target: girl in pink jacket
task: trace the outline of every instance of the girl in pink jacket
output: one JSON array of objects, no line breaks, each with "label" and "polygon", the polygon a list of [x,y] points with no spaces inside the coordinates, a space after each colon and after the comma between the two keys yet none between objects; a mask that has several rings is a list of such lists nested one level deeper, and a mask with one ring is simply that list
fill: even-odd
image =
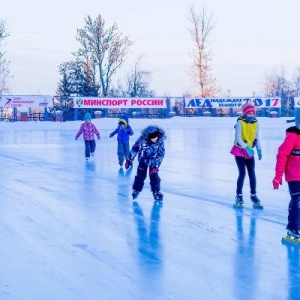
[{"label": "girl in pink jacket", "polygon": [[291,198],[289,205],[289,209],[287,229],[287,235],[293,237],[300,238],[300,109],[295,109],[295,120],[296,126],[291,127],[286,130],[286,135],[285,139],[278,149],[277,159],[276,163],[275,172],[275,176],[273,180],[273,185],[274,189],[278,189],[280,184],[282,186],[282,178],[284,173],[285,179],[288,183],[289,191]]},{"label": "girl in pink jacket", "polygon": [[96,147],[96,143],[94,139],[94,135],[95,133],[99,141],[100,139],[100,134],[97,129],[95,125],[91,123],[91,115],[88,113],[86,113],[84,118],[85,122],[81,126],[78,132],[75,137],[76,141],[82,133],[85,144],[85,155],[87,162],[91,156],[89,155],[94,156],[94,152]]}]

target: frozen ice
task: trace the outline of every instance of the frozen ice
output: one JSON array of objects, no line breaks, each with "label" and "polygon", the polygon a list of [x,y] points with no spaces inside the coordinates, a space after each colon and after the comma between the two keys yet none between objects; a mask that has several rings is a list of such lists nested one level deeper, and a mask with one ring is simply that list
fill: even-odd
[{"label": "frozen ice", "polygon": [[131,197],[133,181],[138,161],[127,171],[118,165],[116,136],[109,139],[109,134],[117,127],[117,119],[93,119],[101,135],[94,156],[89,162],[85,162],[83,138],[74,139],[81,122],[34,122],[0,123],[1,176],[0,227],[1,238],[0,255],[0,299],[188,299],[298,299],[300,287],[300,246],[281,244],[287,221],[289,194],[286,182],[276,192],[272,186],[277,149],[285,137],[285,129],[292,125],[285,122],[285,118],[259,118],[261,134],[263,159],[255,162],[258,185],[257,193],[264,206],[263,210],[252,209],[248,180],[246,176],[244,191],[245,208],[241,210],[233,209],[237,171],[233,156],[229,152],[233,143],[235,118],[215,118],[211,117],[191,118],[176,117],[164,120],[131,119],[130,123],[135,133],[131,140],[131,145],[137,139],[142,128],[151,124],[158,124],[166,130],[166,156],[160,168],[164,203],[154,202],[147,177],[144,189],[134,202]]}]

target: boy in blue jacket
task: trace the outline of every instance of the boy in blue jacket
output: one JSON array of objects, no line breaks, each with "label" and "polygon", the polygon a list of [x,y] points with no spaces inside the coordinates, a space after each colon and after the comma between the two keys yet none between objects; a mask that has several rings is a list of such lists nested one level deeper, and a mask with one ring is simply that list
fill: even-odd
[{"label": "boy in blue jacket", "polygon": [[123,166],[124,158],[127,159],[129,154],[129,137],[133,135],[133,131],[131,127],[128,123],[128,117],[124,115],[118,121],[119,126],[108,136],[111,138],[116,134],[117,134],[118,145],[117,152],[120,167],[122,167]]}]

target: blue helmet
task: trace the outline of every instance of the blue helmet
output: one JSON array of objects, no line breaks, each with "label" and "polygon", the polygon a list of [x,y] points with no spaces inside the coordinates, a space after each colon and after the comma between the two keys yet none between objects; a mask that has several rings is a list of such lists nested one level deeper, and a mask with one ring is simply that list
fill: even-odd
[{"label": "blue helmet", "polygon": [[90,113],[86,113],[84,117],[85,122],[87,120],[91,120],[91,116]]}]

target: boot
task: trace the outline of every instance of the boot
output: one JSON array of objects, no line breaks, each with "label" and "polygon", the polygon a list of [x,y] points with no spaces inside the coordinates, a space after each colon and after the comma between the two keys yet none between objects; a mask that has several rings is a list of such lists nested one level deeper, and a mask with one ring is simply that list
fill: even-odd
[{"label": "boot", "polygon": [[237,194],[235,198],[235,204],[238,205],[243,205],[244,204],[243,195],[241,194]]},{"label": "boot", "polygon": [[136,199],[138,197],[139,193],[138,191],[133,190],[132,195],[133,199]]},{"label": "boot", "polygon": [[153,193],[154,200],[161,201],[163,201],[163,194],[158,191],[154,192]]}]

